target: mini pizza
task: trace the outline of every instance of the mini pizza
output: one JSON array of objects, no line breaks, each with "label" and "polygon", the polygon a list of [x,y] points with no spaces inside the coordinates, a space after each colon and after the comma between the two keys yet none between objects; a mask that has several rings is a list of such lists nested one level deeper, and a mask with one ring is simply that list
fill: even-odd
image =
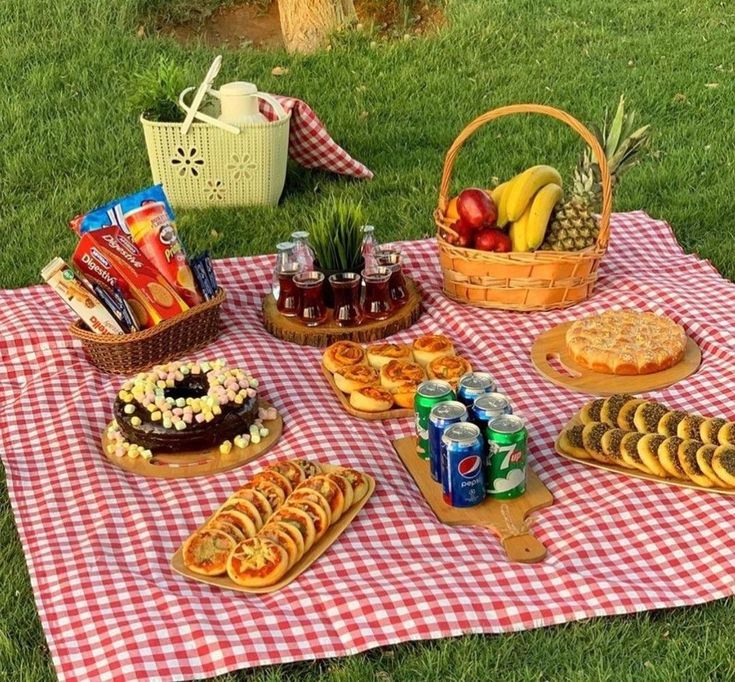
[{"label": "mini pizza", "polygon": [[229,498],[228,502],[232,501],[235,499],[245,499],[255,506],[264,522],[271,516],[274,510],[267,497],[260,491],[253,488],[249,489],[241,489],[235,493]]},{"label": "mini pizza", "polygon": [[302,511],[309,515],[314,525],[315,531],[315,542],[322,538],[329,527],[329,517],[327,512],[317,503],[313,501],[305,499],[299,499],[291,501],[289,498],[285,506],[288,508]]},{"label": "mini pizza", "polygon": [[306,459],[295,459],[290,461],[300,467],[304,474],[304,479],[308,478],[319,473],[321,473],[322,469],[321,465],[316,462],[311,461]]},{"label": "mini pizza", "polygon": [[392,360],[382,366],[380,372],[380,381],[381,385],[389,390],[405,383],[419,383],[425,379],[425,372],[418,364],[396,360]]},{"label": "mini pizza", "polygon": [[254,537],[257,533],[257,529],[253,520],[248,516],[240,511],[233,509],[228,509],[228,510],[218,512],[214,518],[219,518],[235,526],[244,534],[246,538]]},{"label": "mini pizza", "polygon": [[326,514],[327,520],[327,525],[331,525],[333,522],[331,508],[328,501],[321,493],[309,488],[302,488],[294,491],[289,497],[286,504],[291,504],[303,500],[307,500],[320,506]]},{"label": "mini pizza", "polygon": [[334,380],[337,387],[343,392],[348,394],[357,389],[372,386],[380,386],[380,373],[375,369],[366,365],[358,365],[339,370],[334,373]]},{"label": "mini pizza", "polygon": [[285,498],[292,492],[293,487],[287,478],[282,474],[270,469],[266,469],[255,476],[253,482],[257,484],[261,481],[268,481],[279,487],[283,491]]},{"label": "mini pizza", "polygon": [[229,535],[223,531],[212,528],[205,528],[195,532],[185,542],[182,549],[183,562],[189,570],[202,575],[215,576],[225,574],[227,566],[227,558],[237,545],[236,541]]},{"label": "mini pizza", "polygon": [[289,557],[287,552],[283,547],[269,539],[261,537],[247,539],[238,544],[228,557],[226,564],[227,573],[231,580],[237,584],[246,587],[259,587],[273,585],[285,574],[289,566]]},{"label": "mini pizza", "polygon": [[289,560],[289,569],[300,557],[299,548],[291,533],[285,530],[286,524],[267,524],[260,532],[258,537],[262,537],[270,540],[281,546],[287,552]]},{"label": "mini pizza", "polygon": [[240,497],[230,498],[220,509],[219,512],[223,512],[236,511],[241,513],[248,517],[254,523],[257,532],[264,525],[264,521],[257,508],[252,502]]},{"label": "mini pizza", "polygon": [[354,495],[352,486],[345,476],[333,472],[325,473],[325,477],[334,482],[340,489],[344,498],[344,509],[346,510],[352,507]]},{"label": "mini pizza", "polygon": [[304,538],[301,532],[293,524],[283,521],[272,521],[265,525],[263,531],[267,528],[275,527],[279,528],[288,534],[294,542],[297,548],[297,560],[304,554],[305,550]]},{"label": "mini pizza", "polygon": [[313,522],[311,516],[301,509],[296,508],[284,505],[275,513],[271,519],[272,523],[281,521],[291,525],[302,535],[304,547],[304,551],[308,551],[314,543],[316,535],[316,530]]},{"label": "mini pizza", "polygon": [[220,517],[215,517],[206,524],[206,529],[218,530],[224,532],[234,539],[237,543],[247,538],[247,536],[238,528],[227,520]]},{"label": "mini pizza", "polygon": [[295,493],[304,490],[310,490],[317,493],[326,500],[329,506],[331,517],[331,522],[334,523],[343,513],[345,509],[345,498],[341,488],[336,482],[325,475],[318,475],[308,479],[298,486]]},{"label": "mini pizza", "polygon": [[435,379],[448,381],[455,389],[460,378],[464,375],[472,371],[472,366],[468,360],[459,356],[446,355],[435,358],[428,363],[427,368],[427,374],[430,379]]},{"label": "mini pizza", "polygon": [[358,502],[367,494],[369,487],[368,482],[364,475],[358,471],[348,468],[340,468],[333,472],[345,478],[350,484],[353,490],[353,500],[352,505]]},{"label": "mini pizza", "polygon": [[409,362],[413,360],[413,354],[411,348],[407,344],[384,343],[376,343],[367,347],[367,360],[370,366],[378,370],[385,364],[392,360],[399,360]]},{"label": "mini pizza", "polygon": [[294,488],[305,479],[304,471],[295,462],[286,460],[275,463],[267,468],[284,476]]},{"label": "mini pizza", "polygon": [[323,358],[324,367],[329,371],[333,373],[350,366],[358,365],[366,363],[366,352],[360,344],[350,341],[339,341],[329,346],[324,353]]},{"label": "mini pizza", "polygon": [[393,397],[394,403],[401,408],[414,409],[415,397],[417,390],[419,384],[414,382],[405,382],[389,389]]},{"label": "mini pizza", "polygon": [[454,349],[452,341],[448,337],[441,335],[423,335],[414,340],[412,348],[414,359],[421,367],[425,367],[433,360],[439,357],[450,355],[454,355]]},{"label": "mini pizza", "polygon": [[356,390],[350,394],[349,402],[355,409],[367,412],[379,412],[389,410],[393,405],[393,397],[391,393],[383,388],[375,387],[367,387]]},{"label": "mini pizza", "polygon": [[269,480],[261,479],[258,481],[252,481],[242,486],[235,494],[239,496],[242,491],[250,490],[254,490],[264,495],[273,510],[275,510],[283,504],[286,498],[286,494],[282,488]]}]

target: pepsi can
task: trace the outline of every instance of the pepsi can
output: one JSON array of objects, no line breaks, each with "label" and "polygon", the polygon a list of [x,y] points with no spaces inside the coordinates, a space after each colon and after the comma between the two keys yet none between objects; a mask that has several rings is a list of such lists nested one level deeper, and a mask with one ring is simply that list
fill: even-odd
[{"label": "pepsi can", "polygon": [[443,434],[441,456],[443,501],[452,507],[469,507],[477,505],[485,499],[485,469],[483,451],[483,441],[478,426],[468,422],[461,422],[448,427]]},{"label": "pepsi can", "polygon": [[458,382],[457,395],[457,399],[463,403],[469,408],[471,408],[476,398],[486,393],[490,393],[495,392],[497,387],[494,378],[489,373],[483,372],[471,372],[462,376]]},{"label": "pepsi can", "polygon": [[428,435],[431,477],[441,484],[441,440],[446,429],[453,424],[468,421],[468,411],[463,403],[456,401],[449,401],[439,403],[433,406],[430,412]]},{"label": "pepsi can", "polygon": [[512,414],[512,407],[508,397],[501,393],[495,392],[484,394],[476,398],[471,409],[471,421],[479,427],[482,435],[485,436],[488,422],[495,417],[505,414]]}]

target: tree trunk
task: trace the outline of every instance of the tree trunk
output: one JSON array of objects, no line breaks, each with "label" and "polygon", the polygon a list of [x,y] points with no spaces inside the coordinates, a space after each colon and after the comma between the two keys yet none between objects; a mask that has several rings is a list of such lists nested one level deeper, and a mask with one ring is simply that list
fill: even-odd
[{"label": "tree trunk", "polygon": [[353,0],[278,0],[281,28],[287,52],[312,52],[323,46],[329,34],[356,19],[356,15]]}]

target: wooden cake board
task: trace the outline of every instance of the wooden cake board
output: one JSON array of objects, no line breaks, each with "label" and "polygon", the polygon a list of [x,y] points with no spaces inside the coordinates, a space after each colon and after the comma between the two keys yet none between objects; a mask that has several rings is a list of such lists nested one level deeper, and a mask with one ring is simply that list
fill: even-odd
[{"label": "wooden cake board", "polygon": [[359,410],[352,406],[349,401],[349,396],[341,391],[338,387],[331,372],[322,364],[322,370],[327,380],[337,397],[344,410],[350,414],[356,417],[367,420],[384,420],[397,418],[414,417],[414,409],[396,407],[378,412],[370,412]]},{"label": "wooden cake board", "polygon": [[355,327],[341,327],[334,322],[331,309],[326,320],[321,326],[307,327],[296,318],[285,317],[278,312],[273,294],[267,294],[263,300],[262,310],[265,329],[276,338],[298,344],[323,348],[339,340],[348,340],[360,343],[367,343],[382,339],[410,327],[419,319],[421,312],[421,297],[415,282],[409,277],[405,277],[406,284],[409,296],[407,301],[386,320],[370,321]]},{"label": "wooden cake board", "polygon": [[529,513],[553,504],[553,496],[531,468],[527,466],[527,490],[521,497],[508,500],[487,499],[477,506],[465,508],[452,507],[443,502],[441,486],[432,479],[428,461],[420,459],[416,452],[416,436],[410,436],[393,441],[393,446],[402,462],[415,481],[418,487],[439,521],[450,526],[480,526],[491,530],[500,540],[509,560],[518,562],[531,563],[543,561],[548,551],[532,533],[526,520]]},{"label": "wooden cake board", "polygon": [[[672,367],[662,371],[644,375],[629,376],[606,374],[594,372],[576,363],[570,356],[566,348],[565,338],[566,332],[573,322],[567,322],[556,326],[539,335],[534,342],[531,349],[531,359],[536,370],[554,384],[576,391],[594,395],[607,396],[619,393],[627,393],[636,394],[665,388],[695,373],[701,364],[701,351],[695,342],[688,337],[683,359]],[[554,368],[549,361],[554,358],[570,373],[563,373]]]},{"label": "wooden cake board", "polygon": [[[264,454],[271,449],[280,438],[283,428],[283,420],[279,413],[275,420],[264,421],[263,425],[269,429],[269,434],[257,444],[251,444],[244,448],[233,446],[229,454],[225,455],[219,451],[219,446],[199,451],[156,454],[148,461],[140,457],[134,459],[127,456],[118,457],[107,452],[107,426],[102,433],[102,450],[106,458],[115,466],[128,472],[143,476],[161,478],[187,478],[212,475],[242,466]],[[258,405],[263,408],[271,408],[272,404],[260,399]]]},{"label": "wooden cake board", "polygon": [[334,525],[330,526],[325,535],[308,550],[287,572],[277,583],[264,587],[244,587],[237,584],[226,575],[222,576],[207,576],[195,573],[186,567],[183,561],[181,546],[171,559],[171,566],[174,571],[190,579],[226,589],[252,594],[262,594],[278,591],[293,581],[307,569],[338,540],[354,518],[365,505],[374,492],[376,484],[375,479],[361,471],[369,485],[366,495],[357,503],[344,513]]},{"label": "wooden cake board", "polygon": [[[580,464],[614,473],[650,481],[712,493],[727,495],[735,495],[735,489],[730,488],[706,487],[691,481],[686,481],[681,479],[665,478],[634,469],[630,469],[612,464],[605,463],[592,459],[583,459],[567,453],[561,449],[560,444],[561,430],[555,442],[555,450],[558,455],[566,459]],[[582,423],[578,413],[563,427],[562,431]]]}]

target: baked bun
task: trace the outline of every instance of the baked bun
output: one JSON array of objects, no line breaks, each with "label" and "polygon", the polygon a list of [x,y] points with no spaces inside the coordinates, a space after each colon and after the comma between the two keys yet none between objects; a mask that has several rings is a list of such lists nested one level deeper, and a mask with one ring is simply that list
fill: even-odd
[{"label": "baked bun", "polygon": [[605,400],[604,398],[598,398],[585,404],[580,411],[579,417],[583,424],[601,421],[601,410]]},{"label": "baked bun", "polygon": [[345,393],[350,393],[357,389],[369,386],[376,386],[380,385],[380,376],[378,370],[366,365],[357,365],[349,367],[343,368],[334,373],[334,381],[338,388]]},{"label": "baked bun", "polygon": [[390,389],[395,404],[401,408],[412,409],[414,408],[415,399],[418,383],[412,382],[404,382]]},{"label": "baked bun", "polygon": [[686,472],[681,465],[678,458],[678,449],[684,440],[676,436],[672,436],[665,439],[659,447],[657,453],[659,461],[669,476],[683,480],[689,480]]},{"label": "baked bun", "polygon": [[658,449],[665,439],[661,434],[647,433],[638,441],[637,446],[638,453],[644,465],[654,474],[663,477],[667,477],[667,472],[660,463],[658,456]]},{"label": "baked bun", "polygon": [[735,447],[728,445],[721,445],[716,448],[712,458],[712,467],[717,476],[730,488],[735,487]]},{"label": "baked bun", "polygon": [[702,446],[701,442],[697,440],[683,440],[678,449],[678,457],[680,465],[689,478],[695,483],[704,487],[712,487],[713,483],[710,479],[701,469],[697,460],[697,453]]},{"label": "baked bun", "polygon": [[378,387],[365,387],[352,392],[349,399],[350,404],[357,410],[368,412],[379,412],[389,410],[393,405],[393,397],[391,393],[385,389]]},{"label": "baked bun", "polygon": [[603,435],[610,429],[609,425],[598,422],[593,422],[584,426],[582,433],[582,439],[585,449],[592,459],[596,460],[603,463],[610,463],[604,453],[601,442]]},{"label": "baked bun", "polygon": [[421,367],[426,367],[433,359],[444,356],[450,355],[454,355],[454,349],[452,341],[448,337],[441,335],[423,335],[414,340],[412,347],[414,359]]},{"label": "baked bun", "polygon": [[407,362],[411,362],[413,358],[411,347],[406,344],[384,343],[380,343],[372,344],[367,347],[367,360],[370,366],[376,369],[380,369],[385,364],[391,360],[401,360]]},{"label": "baked bun", "polygon": [[639,375],[657,372],[673,366],[683,358],[687,341],[684,329],[671,319],[651,313],[632,310],[606,311],[577,321],[567,329],[565,338],[567,350],[575,362],[595,372],[618,375]]},{"label": "baked bun", "polygon": [[447,381],[452,387],[456,389],[459,379],[464,375],[472,371],[472,367],[469,361],[463,357],[450,355],[437,357],[430,361],[426,367],[427,374],[429,379],[435,379]]},{"label": "baked bun", "polygon": [[425,376],[423,368],[416,364],[397,360],[392,360],[382,366],[380,370],[380,382],[383,387],[390,389],[398,386],[407,382],[411,382],[417,384],[424,380]]},{"label": "baked bun", "polygon": [[658,425],[662,417],[668,413],[668,408],[658,403],[650,401],[644,401],[636,408],[633,421],[633,428],[642,433],[658,433]]},{"label": "baked bun", "polygon": [[366,352],[360,344],[349,341],[338,341],[329,346],[325,351],[323,357],[323,363],[326,369],[333,373],[339,370],[347,367],[366,363]]},{"label": "baked bun", "polygon": [[582,436],[584,425],[574,425],[562,431],[560,435],[558,443],[561,450],[566,453],[575,457],[583,459],[590,459],[590,456],[585,449]]}]

